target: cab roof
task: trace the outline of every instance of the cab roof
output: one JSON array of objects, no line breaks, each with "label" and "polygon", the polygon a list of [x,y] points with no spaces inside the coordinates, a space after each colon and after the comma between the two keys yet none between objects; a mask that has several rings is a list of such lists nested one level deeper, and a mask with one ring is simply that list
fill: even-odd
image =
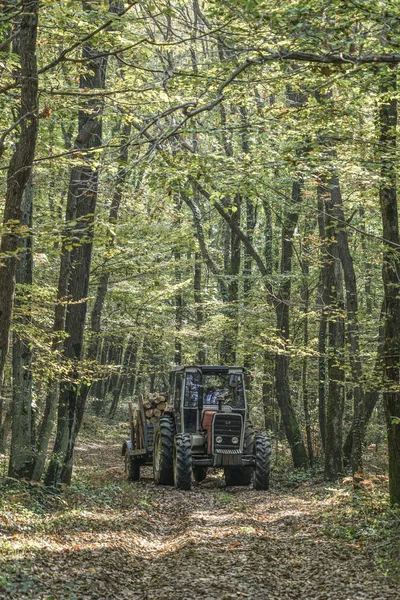
[{"label": "cab roof", "polygon": [[198,369],[205,373],[227,373],[230,371],[243,371],[243,368],[238,366],[204,365],[179,365],[171,368],[172,372],[181,372],[190,369]]}]

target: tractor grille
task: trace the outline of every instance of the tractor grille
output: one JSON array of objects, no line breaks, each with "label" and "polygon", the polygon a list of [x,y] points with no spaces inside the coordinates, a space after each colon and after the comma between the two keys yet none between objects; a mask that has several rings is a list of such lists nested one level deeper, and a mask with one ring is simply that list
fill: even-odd
[{"label": "tractor grille", "polygon": [[[232,454],[241,453],[240,445],[242,430],[242,418],[240,414],[226,413],[217,413],[214,418],[213,427],[213,431],[214,451],[217,453],[227,453]],[[232,443],[232,437],[237,437],[239,441],[239,444]],[[222,442],[217,443],[216,438],[221,436]]]}]

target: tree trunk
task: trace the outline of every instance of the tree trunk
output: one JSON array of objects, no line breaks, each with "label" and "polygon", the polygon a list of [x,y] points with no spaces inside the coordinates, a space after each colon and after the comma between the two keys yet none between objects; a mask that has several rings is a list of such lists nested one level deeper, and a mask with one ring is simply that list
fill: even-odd
[{"label": "tree trunk", "polygon": [[[90,318],[91,326],[91,338],[87,349],[86,356],[87,360],[92,361],[98,360],[100,351],[100,345],[101,319],[111,273],[106,259],[100,278],[94,304]],[[109,215],[109,222],[112,226],[116,224],[118,219],[119,210],[122,198],[123,186],[126,175],[126,165],[128,158],[128,141],[131,128],[131,124],[124,124],[122,128],[122,140],[118,160],[120,164],[118,170]],[[91,390],[91,385],[86,384],[79,386],[80,403],[86,404],[87,398]],[[106,247],[108,251],[114,247],[114,242],[115,234],[110,232],[107,240]]]},{"label": "tree trunk", "polygon": [[326,479],[335,480],[343,471],[342,438],[344,403],[344,336],[342,280],[341,264],[339,259],[335,221],[332,217],[332,196],[326,189],[322,192],[325,196],[326,224],[326,250],[329,258],[326,262],[324,271],[323,296],[325,300],[324,304],[328,307],[328,336],[329,342],[328,361],[328,393],[326,407],[325,472]]},{"label": "tree trunk", "polygon": [[[68,285],[68,294],[72,301],[67,307],[65,330],[68,335],[64,343],[63,353],[65,358],[71,362],[72,370],[69,376],[74,383],[62,383],[60,391],[56,440],[52,456],[46,476],[46,485],[70,484],[73,462],[73,451],[83,414],[85,401],[79,397],[79,363],[82,357],[84,328],[87,308],[87,303],[93,236],[93,225],[97,199],[98,169],[93,170],[90,165],[91,155],[87,152],[85,163],[72,169],[67,203],[66,216],[67,222],[75,222],[74,238],[80,242],[73,247],[70,253],[70,271]],[[76,147],[86,151],[102,145],[102,103],[95,97],[87,101],[85,108],[79,111],[79,131],[76,142]],[[107,57],[97,56],[98,52],[91,46],[83,48],[83,58],[87,60],[87,72],[81,76],[80,87],[90,89],[104,89]]]},{"label": "tree trunk", "polygon": [[[243,302],[245,306],[250,302],[253,283],[252,274],[253,258],[246,249],[244,249],[243,264]],[[252,199],[247,197],[245,202],[246,212],[246,235],[252,245],[253,243],[254,232],[256,225],[256,211],[255,204]],[[240,107],[242,131],[241,142],[243,155],[249,155],[250,151],[249,130],[249,125],[247,109],[244,107]],[[246,382],[246,390],[251,392],[252,382],[251,374],[253,370],[253,353],[247,349],[244,350],[243,364]]]},{"label": "tree trunk", "polygon": [[[240,241],[236,233],[235,228],[228,225],[225,232],[224,271],[228,281],[227,286],[228,297],[227,298],[227,304],[224,310],[227,320],[226,328],[221,346],[221,360],[222,364],[229,365],[235,364],[236,360],[236,350],[238,330],[238,279],[240,272]],[[227,124],[227,113],[223,102],[220,106],[221,134],[221,139],[227,159],[233,157],[233,148],[232,141],[228,133]],[[234,226],[240,227],[241,213],[241,197],[237,193],[234,198],[226,197],[223,206],[232,205],[231,221]],[[224,59],[224,51],[220,43],[218,50],[221,63]]]},{"label": "tree trunk", "polygon": [[353,441],[351,457],[353,476],[362,477],[362,451],[364,435],[364,405],[363,372],[360,353],[358,313],[358,299],[356,278],[353,261],[350,251],[347,232],[347,223],[343,212],[341,192],[338,178],[335,174],[330,181],[331,206],[332,214],[336,221],[337,240],[338,254],[342,265],[346,292],[346,306],[347,320],[346,327],[350,353],[350,364],[352,376],[354,425],[353,430]]},{"label": "tree trunk", "polygon": [[326,311],[330,301],[329,292],[326,287],[326,272],[328,260],[326,249],[325,212],[324,200],[321,188],[318,187],[317,195],[318,207],[318,226],[321,249],[321,259],[322,265],[320,270],[321,304],[318,340],[318,411],[320,434],[323,451],[326,447],[326,356],[327,346],[326,342],[327,328],[327,318]]},{"label": "tree trunk", "polygon": [[381,153],[381,179],[379,192],[380,206],[383,229],[383,279],[385,299],[385,335],[383,351],[384,369],[384,403],[387,426],[389,462],[389,482],[390,500],[392,505],[400,505],[400,391],[399,387],[400,371],[400,288],[399,284],[400,262],[400,242],[397,201],[396,158],[397,101],[394,96],[397,90],[396,70],[391,70],[382,76],[387,78],[382,87],[383,96],[379,111],[379,123],[380,129],[379,146]]},{"label": "tree trunk", "polygon": [[[221,352],[222,364],[229,365],[234,365],[236,362],[236,349],[239,323],[238,322],[239,316],[238,312],[239,302],[239,281],[241,258],[240,245],[240,241],[233,228],[227,228],[230,234],[229,241],[229,260],[226,271],[228,278],[228,299],[224,312],[227,317],[227,329],[225,332]],[[231,218],[233,223],[240,228],[241,208],[241,199],[239,195],[236,195],[233,205],[235,209]]]},{"label": "tree trunk", "polygon": [[282,228],[281,272],[282,280],[278,296],[278,302],[276,306],[277,322],[277,333],[281,340],[281,351],[276,353],[275,364],[276,396],[281,413],[286,435],[289,443],[295,468],[308,468],[308,457],[300,429],[292,403],[289,378],[290,357],[288,353],[287,346],[289,341],[290,321],[289,305],[291,294],[291,275],[292,271],[293,237],[298,220],[298,204],[301,200],[301,181],[294,181],[292,188],[292,203],[285,216]]},{"label": "tree trunk", "polygon": [[[309,342],[309,321],[308,316],[310,301],[309,276],[309,248],[308,227],[306,227],[301,263],[303,280],[302,287],[302,293],[304,320],[303,339],[304,348],[307,349]],[[310,466],[312,466],[314,459],[313,446],[312,442],[311,421],[309,402],[308,365],[308,357],[306,353],[302,360],[302,387],[303,405],[305,422],[306,434],[307,448]],[[310,224],[313,230],[314,226],[311,219]]]},{"label": "tree trunk", "polygon": [[[266,431],[276,431],[276,411],[274,399],[274,384],[272,376],[274,368],[275,357],[271,351],[265,350],[263,358],[263,375],[262,392],[264,420]],[[270,276],[273,271],[273,258],[272,245],[273,241],[272,228],[272,213],[269,203],[266,198],[263,198],[264,224],[264,256],[266,271]]]},{"label": "tree trunk", "polygon": [[[367,425],[379,400],[381,389],[381,381],[383,369],[383,354],[384,332],[384,326],[383,322],[385,311],[385,303],[383,301],[380,316],[380,322],[377,349],[377,353],[370,385],[370,389],[365,389],[364,400],[364,430]],[[346,461],[350,462],[353,443],[353,432],[354,422],[353,422],[346,437],[346,438],[343,448],[343,454]]]},{"label": "tree trunk", "polygon": [[[183,294],[180,285],[182,280],[181,265],[181,253],[179,249],[179,244],[173,250],[174,259],[175,265],[174,269],[175,273],[175,284],[177,287],[177,291],[175,295],[175,328],[176,332],[174,345],[175,347],[174,363],[179,366],[182,362],[182,349],[181,332],[183,325]],[[176,197],[175,200],[175,227],[178,232],[178,237],[180,237],[179,232],[181,225],[181,218],[180,214],[182,207],[182,202],[180,198]]]},{"label": "tree trunk", "polygon": [[[38,117],[37,113],[38,99],[38,80],[36,50],[36,41],[38,21],[39,0],[22,0],[22,14],[20,23],[19,42],[19,51],[21,68],[17,76],[21,84],[21,105],[18,117],[20,121],[20,135],[7,172],[7,185],[4,214],[3,220],[6,232],[2,237],[0,247],[0,254],[3,258],[0,265],[0,393],[3,379],[4,369],[8,349],[13,300],[14,295],[16,256],[18,245],[17,225],[21,220],[21,205],[25,188],[31,173],[35,150],[38,130]],[[0,394],[0,425],[2,421],[2,403]]]},{"label": "tree trunk", "polygon": [[131,364],[136,364],[137,348],[137,343],[134,337],[133,338],[129,340],[124,353],[121,367],[122,367],[117,383],[113,391],[113,397],[109,412],[109,417],[114,418],[115,417],[124,384],[127,375],[126,374]]},{"label": "tree trunk", "polygon": [[[30,309],[19,299],[17,294],[16,308],[23,312],[15,318],[18,330],[13,335],[12,360],[13,378],[12,426],[11,449],[9,467],[9,476],[19,478],[30,478],[34,462],[35,446],[35,431],[34,408],[32,404],[32,352],[30,347],[23,335],[23,328],[31,325]],[[16,267],[16,285],[32,286],[33,278],[32,233],[33,199],[34,192],[32,176],[25,190],[21,208],[21,217],[20,224],[27,227],[27,232],[19,241],[20,250]]]},{"label": "tree trunk", "polygon": [[193,289],[194,297],[196,326],[198,333],[198,343],[197,362],[200,366],[206,364],[206,353],[204,339],[201,332],[204,321],[204,311],[202,295],[202,266],[200,253],[196,252],[195,255]]}]

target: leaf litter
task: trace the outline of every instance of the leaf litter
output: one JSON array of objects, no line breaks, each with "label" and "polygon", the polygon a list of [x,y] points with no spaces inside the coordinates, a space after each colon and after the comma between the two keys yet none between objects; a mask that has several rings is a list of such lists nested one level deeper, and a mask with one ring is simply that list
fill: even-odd
[{"label": "leaf litter", "polygon": [[293,489],[272,484],[270,492],[255,491],[249,487],[225,487],[221,472],[212,473],[205,481],[186,492],[154,485],[150,468],[143,469],[142,480],[134,484],[127,484],[121,467],[120,446],[114,439],[95,444],[83,441],[78,446],[76,476],[72,487],[56,493],[41,486],[6,480],[0,493],[0,600],[166,600],[188,600],[193,599],[230,600],[244,598],[259,600],[400,600],[399,582],[386,571],[375,536],[364,535],[363,530],[354,528],[354,518],[365,519],[365,502],[356,507],[347,485],[328,487],[321,482],[301,485]]}]

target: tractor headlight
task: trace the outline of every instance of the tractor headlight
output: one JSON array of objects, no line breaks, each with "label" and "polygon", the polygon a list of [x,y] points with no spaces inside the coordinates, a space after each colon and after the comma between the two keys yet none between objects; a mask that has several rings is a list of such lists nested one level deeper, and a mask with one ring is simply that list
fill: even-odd
[{"label": "tractor headlight", "polygon": [[222,436],[217,436],[215,439],[216,443],[220,444],[224,441],[223,440]]},{"label": "tractor headlight", "polygon": [[239,442],[239,438],[235,436],[231,438],[231,440],[233,444],[238,444]]}]

